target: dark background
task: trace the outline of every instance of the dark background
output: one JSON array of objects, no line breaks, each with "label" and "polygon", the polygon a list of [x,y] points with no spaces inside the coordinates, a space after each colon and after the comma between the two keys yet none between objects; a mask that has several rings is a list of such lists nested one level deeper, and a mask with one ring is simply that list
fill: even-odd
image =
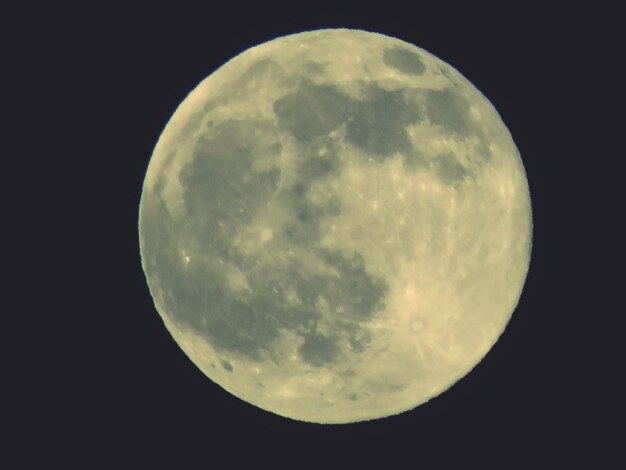
[{"label": "dark background", "polygon": [[[172,461],[174,468],[253,465],[259,467],[323,465],[329,469],[341,464],[356,468],[462,464],[512,468],[579,463],[601,468],[615,459],[621,408],[611,404],[615,371],[624,372],[610,360],[620,357],[621,345],[610,338],[621,309],[609,300],[619,281],[608,269],[618,263],[607,248],[616,240],[611,221],[618,218],[619,186],[611,181],[622,151],[608,140],[619,132],[617,85],[622,78],[615,14],[597,5],[559,10],[507,2],[496,8],[444,4],[432,9],[419,4],[365,6],[293,2],[288,6],[248,6],[176,8],[170,6],[141,9],[90,7],[32,11],[25,16],[36,35],[15,34],[29,52],[14,55],[28,72],[21,76],[35,96],[46,100],[36,139],[56,150],[39,155],[39,175],[53,169],[64,174],[53,189],[59,200],[50,208],[43,202],[37,216],[52,241],[44,250],[56,260],[50,296],[40,300],[43,321],[34,329],[44,348],[28,348],[16,362],[26,385],[15,403],[14,438],[22,456],[82,462],[163,466]],[[235,55],[252,46],[286,34],[327,27],[358,28],[390,35],[422,47],[455,67],[495,105],[520,150],[527,173],[533,205],[534,236],[530,272],[517,310],[501,339],[474,370],[444,394],[406,414],[358,424],[325,426],[296,422],[260,410],[232,396],[203,376],[172,340],[154,308],[139,261],[137,215],[143,177],[152,151],[161,131],[182,99],[203,79]]]}]

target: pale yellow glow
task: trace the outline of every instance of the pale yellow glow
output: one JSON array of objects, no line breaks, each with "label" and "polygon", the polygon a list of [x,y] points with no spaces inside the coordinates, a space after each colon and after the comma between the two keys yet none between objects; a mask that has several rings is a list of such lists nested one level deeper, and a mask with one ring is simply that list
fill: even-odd
[{"label": "pale yellow glow", "polygon": [[[279,272],[295,260],[310,273],[337,280],[342,273],[319,258],[310,246],[280,242],[294,216],[274,200],[296,185],[307,148],[277,117],[274,103],[296,91],[305,78],[316,86],[332,87],[356,105],[368,98],[374,84],[380,92],[402,92],[404,97],[415,97],[415,107],[425,114],[429,92],[452,91],[467,104],[467,126],[480,131],[452,132],[435,116],[418,119],[401,127],[407,143],[382,158],[370,155],[350,139],[348,120],[317,139],[327,144],[309,153],[322,158],[332,156],[329,147],[340,156],[342,167],[325,177],[310,180],[306,200],[315,207],[340,207],[338,215],[320,218],[318,248],[350,258],[358,253],[366,267],[366,275],[384,281],[387,288],[380,311],[364,321],[347,316],[350,298],[336,300],[321,291],[315,298],[315,331],[328,337],[338,334],[339,352],[334,360],[317,366],[303,359],[304,335],[293,328],[282,326],[261,360],[216,346],[197,330],[178,320],[175,304],[166,300],[172,286],[160,284],[156,253],[142,251],[143,267],[156,266],[148,280],[157,310],[179,346],[210,379],[238,397],[264,409],[294,419],[326,423],[341,423],[378,418],[412,409],[446,390],[480,361],[501,335],[519,300],[530,260],[532,223],[528,186],[519,153],[506,127],[489,101],[454,69],[422,49],[383,35],[349,30],[324,30],[281,38],[256,47],[234,58],[190,93],[169,122],[156,146],[146,177],[141,205],[162,202],[169,217],[184,225],[189,209],[184,185],[199,142],[216,123],[233,121],[265,123],[251,131],[255,144],[251,173],[233,176],[231,184],[240,196],[240,215],[247,222],[234,234],[227,233],[228,219],[213,223],[229,237],[230,248],[241,258],[255,260],[254,269]],[[197,266],[218,265],[231,299],[246,299],[255,288],[251,273],[224,259],[200,238],[180,231],[175,260],[191,273]],[[247,184],[245,177],[280,169],[273,201],[262,206],[258,197],[237,186]],[[422,73],[404,73],[380,60],[386,50],[402,47],[414,52],[423,65]],[[367,339],[362,351],[348,346],[348,340],[336,332],[338,316]],[[285,289],[281,304],[295,308],[312,301],[292,286]],[[269,57],[272,62],[251,78],[245,74],[250,68]],[[408,154],[416,155],[414,167],[407,164]],[[150,234],[140,234],[143,248]]]}]

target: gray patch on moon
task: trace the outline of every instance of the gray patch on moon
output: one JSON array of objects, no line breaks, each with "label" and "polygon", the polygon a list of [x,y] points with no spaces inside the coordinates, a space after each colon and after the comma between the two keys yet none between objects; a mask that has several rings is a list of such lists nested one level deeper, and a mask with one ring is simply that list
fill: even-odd
[{"label": "gray patch on moon", "polygon": [[323,204],[313,203],[309,197],[309,191],[311,186],[316,180],[332,178],[341,170],[341,161],[330,139],[321,137],[314,141],[307,143],[298,157],[297,172],[298,178],[290,189],[279,194],[277,198],[290,214],[289,222],[283,228],[283,233],[290,242],[300,245],[307,243],[316,243],[320,240],[321,234],[320,230],[321,222],[325,219],[338,216],[341,212],[340,202],[337,197],[331,198]]},{"label": "gray patch on moon", "polygon": [[402,48],[393,48],[387,49],[383,52],[383,60],[385,64],[406,74],[417,75],[423,74],[426,68],[423,63],[422,63],[418,54],[412,51]]},{"label": "gray patch on moon", "polygon": [[371,342],[371,335],[368,331],[364,330],[360,330],[352,333],[349,338],[349,346],[352,352],[358,353],[362,353],[367,349]]},{"label": "gray patch on moon", "polygon": [[317,62],[312,61],[308,61],[305,65],[305,69],[308,74],[313,76],[317,76],[322,75],[325,71],[325,67],[321,64]]},{"label": "gray patch on moon", "polygon": [[233,367],[231,363],[225,360],[221,360],[221,364],[224,369],[228,372],[233,372]]},{"label": "gray patch on moon", "polygon": [[410,171],[414,171],[418,168],[424,168],[428,166],[428,161],[422,152],[418,148],[412,147],[412,148],[403,153],[403,163],[405,170]]},{"label": "gray patch on moon", "polygon": [[488,141],[480,130],[478,130],[473,134],[480,140],[473,148],[469,149],[465,155],[470,169],[473,165],[476,169],[470,172],[471,173],[476,174],[478,169],[480,168],[492,159],[492,155],[487,143]]},{"label": "gray patch on moon", "polygon": [[339,170],[340,162],[336,155],[325,155],[321,156],[313,155],[304,160],[300,166],[298,175],[306,181],[311,181],[315,179],[325,177]]},{"label": "gray patch on moon", "polygon": [[310,184],[307,180],[303,179],[297,181],[293,187],[289,190],[280,195],[278,199],[281,203],[285,210],[289,215],[288,221],[282,228],[282,234],[285,238],[287,242],[299,246],[316,245],[320,240],[322,235],[321,230],[321,223],[326,219],[338,216],[341,212],[340,202],[337,197],[331,198],[326,202],[322,204],[313,203],[308,196]]},{"label": "gray patch on moon", "polygon": [[331,200],[331,202],[323,206],[319,206],[312,203],[305,197],[294,198],[291,205],[294,216],[284,228],[283,234],[292,243],[297,245],[310,244],[319,242],[321,235],[320,227],[321,223],[325,218],[337,216],[341,212],[338,200]]},{"label": "gray patch on moon", "polygon": [[190,228],[197,240],[209,244],[208,248],[219,249],[230,243],[239,228],[259,212],[260,207],[272,197],[276,191],[281,171],[276,166],[265,172],[253,171],[253,160],[258,157],[260,152],[267,152],[278,155],[281,151],[278,139],[268,147],[260,146],[257,141],[257,133],[264,133],[266,137],[276,130],[271,125],[261,122],[239,121],[223,121],[212,128],[199,140],[194,151],[194,159],[181,170],[179,179],[184,191],[185,204],[188,218],[192,224]]},{"label": "gray patch on moon", "polygon": [[325,364],[332,363],[340,353],[340,349],[336,343],[336,339],[327,337],[321,334],[314,332],[304,335],[304,343],[298,350],[303,360],[311,365],[319,367]]},{"label": "gray patch on moon", "polygon": [[371,318],[374,313],[384,307],[384,300],[388,291],[387,283],[382,279],[376,278],[367,274],[366,267],[363,257],[360,253],[356,253],[352,256],[348,257],[337,251],[320,250],[320,254],[327,264],[337,270],[340,276],[329,284],[325,296],[331,307],[341,307],[345,312],[341,315],[352,319],[363,320]]},{"label": "gray patch on moon", "polygon": [[467,175],[468,173],[453,154],[444,154],[439,156],[435,164],[436,164],[437,172],[442,181],[449,184],[453,184],[463,180]]},{"label": "gray patch on moon", "polygon": [[352,102],[351,114],[348,122],[346,139],[354,145],[366,151],[376,160],[381,161],[396,152],[409,152],[412,147],[406,131],[406,126],[414,123],[421,119],[421,114],[417,105],[410,102],[402,91],[389,91],[373,86],[368,89],[366,100]]},{"label": "gray patch on moon", "polygon": [[303,81],[295,92],[278,99],[274,104],[274,111],[277,118],[279,127],[286,129],[300,141],[308,141],[315,137],[329,134],[333,130],[339,126],[346,118],[349,101],[348,97],[340,92],[337,88],[329,85],[316,85],[307,81]]},{"label": "gray patch on moon", "polygon": [[[321,86],[304,81],[295,92],[278,99],[274,104],[274,109],[280,128],[287,129],[298,141],[308,144],[328,134],[346,122],[346,140],[353,145],[367,152],[373,160],[381,161],[396,152],[411,154],[412,148],[405,127],[423,119],[418,104],[408,99],[404,91],[388,91],[376,86],[368,86],[363,100],[353,100],[333,86],[325,85]],[[329,160],[322,160],[329,164]]]},{"label": "gray patch on moon", "polygon": [[191,264],[186,268],[169,273],[175,305],[173,312],[173,319],[188,326],[205,337],[214,346],[220,350],[235,351],[251,358],[260,360],[262,348],[277,336],[277,325],[275,319],[253,308],[247,299],[230,294],[223,270],[218,263],[213,264],[197,262]]},{"label": "gray patch on moon", "polygon": [[[346,257],[340,253],[330,253],[325,250],[312,248],[312,252],[329,268],[336,270],[337,274],[332,276],[311,267],[298,259],[290,259],[286,265],[270,261],[246,275],[251,291],[234,300],[235,304],[240,301],[245,303],[253,312],[250,319],[269,328],[266,337],[269,341],[262,341],[263,335],[257,338],[261,349],[268,348],[281,329],[292,330],[304,338],[304,344],[300,350],[301,358],[312,365],[319,366],[332,361],[341,349],[339,338],[343,335],[350,335],[363,351],[367,346],[367,333],[353,323],[368,320],[384,307],[384,300],[388,291],[387,282],[367,274],[361,256]],[[323,319],[330,322],[335,335],[331,336],[319,332],[319,323],[324,315],[320,303],[324,303],[326,309],[334,314]],[[262,316],[265,320],[260,322]]]},{"label": "gray patch on moon", "polygon": [[425,93],[427,113],[429,119],[431,123],[438,125],[445,131],[460,134],[467,134],[470,130],[469,105],[465,99],[450,89],[443,90],[431,90]]}]

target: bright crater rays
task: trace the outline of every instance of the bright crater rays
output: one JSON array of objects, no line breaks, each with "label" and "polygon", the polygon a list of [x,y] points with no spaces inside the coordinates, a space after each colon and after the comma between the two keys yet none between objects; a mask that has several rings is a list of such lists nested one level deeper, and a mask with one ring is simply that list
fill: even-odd
[{"label": "bright crater rays", "polygon": [[483,358],[502,332],[518,302],[528,268],[531,244],[530,198],[522,161],[509,133],[491,104],[456,70],[420,48],[384,35],[351,30],[323,30],[281,37],[240,54],[198,85],[175,112],[159,139],[146,173],[140,209],[139,228],[142,263],[155,304],[172,336],[194,363],[212,380],[241,399],[269,411],[298,420],[328,423],[344,423],[383,417],[414,408],[449,388]]}]

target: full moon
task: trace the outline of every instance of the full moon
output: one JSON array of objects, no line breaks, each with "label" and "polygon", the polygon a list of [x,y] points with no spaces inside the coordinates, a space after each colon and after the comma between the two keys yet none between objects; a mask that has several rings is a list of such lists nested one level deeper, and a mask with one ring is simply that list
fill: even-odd
[{"label": "full moon", "polygon": [[410,410],[445,391],[481,361],[503,332],[520,298],[530,261],[532,223],[530,197],[524,167],[511,135],[491,103],[454,68],[424,50],[396,38],[359,30],[327,29],[280,37],[239,54],[203,81],[181,103],[162,132],[148,165],[139,210],[139,236],[142,265],[155,306],[175,341],[204,374],[228,392],[264,410],[297,420],[321,423],[347,423],[385,417]]}]

